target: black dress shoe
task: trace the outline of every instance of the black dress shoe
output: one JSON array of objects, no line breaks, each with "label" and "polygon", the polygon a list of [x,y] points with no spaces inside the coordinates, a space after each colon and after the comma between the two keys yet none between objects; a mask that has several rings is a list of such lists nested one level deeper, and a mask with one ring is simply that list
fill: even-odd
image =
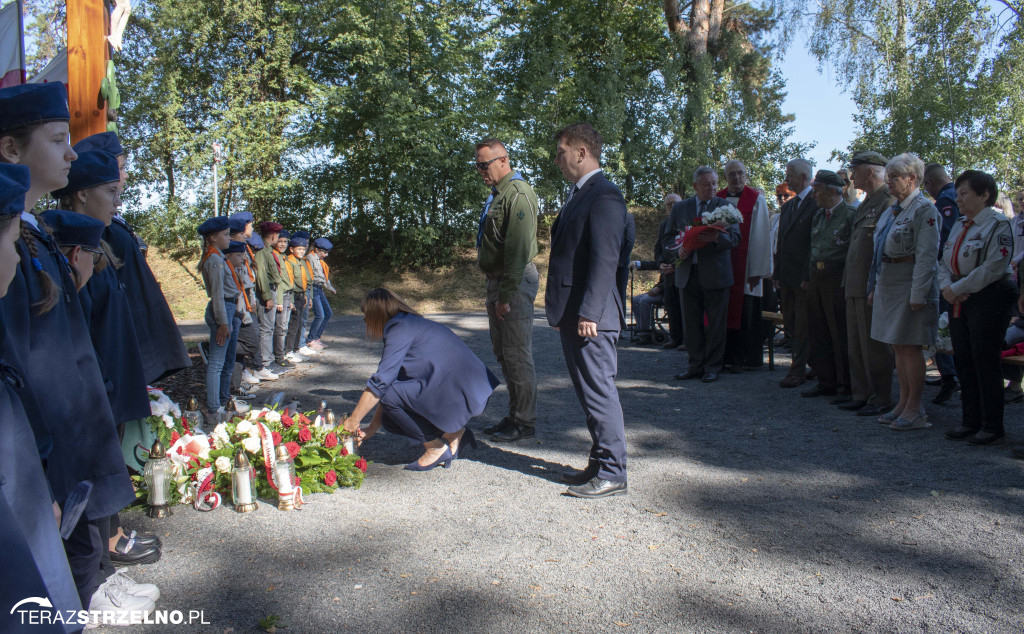
[{"label": "black dress shoe", "polygon": [[673,377],[674,380],[690,380],[700,378],[704,376],[703,372],[699,371],[687,371],[689,372],[676,374]]},{"label": "black dress shoe", "polygon": [[935,404],[942,404],[946,402],[960,389],[957,381],[954,377],[949,380],[943,379],[939,393],[931,400]]},{"label": "black dress shoe", "polygon": [[1015,458],[1020,459],[1024,459],[1024,446],[1020,446],[1016,447],[1011,447],[1011,455]]},{"label": "black dress shoe", "polygon": [[1004,441],[1005,435],[1004,433],[997,433],[980,431],[976,433],[974,436],[967,439],[967,443],[970,445],[979,446],[984,446],[996,444],[1000,444]]},{"label": "black dress shoe", "polygon": [[962,426],[951,430],[946,431],[944,435],[947,439],[954,440],[964,440],[977,433],[978,430],[967,428]]},{"label": "black dress shoe", "polygon": [[681,341],[670,340],[670,341],[662,345],[662,349],[674,349],[681,345]]},{"label": "black dress shoe", "polygon": [[939,386],[943,384],[943,377],[938,377],[940,378],[926,379],[925,384],[929,386]]},{"label": "black dress shoe", "polygon": [[[863,408],[867,405],[867,401],[854,401],[849,399],[845,401],[841,401],[837,403],[839,409],[846,411],[857,411]],[[836,400],[832,401],[835,402]]]},{"label": "black dress shoe", "polygon": [[504,431],[515,422],[511,419],[507,417],[497,423],[487,427],[481,431],[486,435],[490,435]]},{"label": "black dress shoe", "polygon": [[122,537],[118,541],[114,550],[110,551],[109,555],[112,564],[116,566],[124,566],[150,564],[159,560],[162,554],[160,548],[154,544],[144,545],[130,539],[126,539]]},{"label": "black dress shoe", "polygon": [[849,403],[852,401],[852,396],[847,393],[837,393],[835,397],[831,399],[830,404],[839,405]]},{"label": "black dress shoe", "polygon": [[700,379],[704,383],[710,383],[716,381],[718,378],[718,373],[712,372],[708,372]]},{"label": "black dress shoe", "polygon": [[741,374],[744,370],[742,366],[734,364],[726,367],[727,371],[732,374]]},{"label": "black dress shoe", "polygon": [[879,406],[867,405],[856,412],[856,416],[871,417],[877,417],[888,412],[892,409],[891,406]]},{"label": "black dress shoe", "polygon": [[154,534],[146,532],[139,532],[132,530],[127,533],[129,539],[134,538],[136,544],[145,545],[152,545],[161,546],[162,542],[158,536]]},{"label": "black dress shoe", "polygon": [[532,427],[528,427],[520,424],[512,423],[508,428],[504,430],[491,435],[491,440],[497,442],[513,442],[527,438],[531,438],[535,436],[535,429]]},{"label": "black dress shoe", "polygon": [[561,482],[568,485],[577,486],[587,483],[596,476],[599,470],[599,464],[591,461],[586,469],[579,471],[565,472],[560,477]]},{"label": "black dress shoe", "polygon": [[619,495],[627,495],[628,486],[626,482],[616,482],[605,480],[595,476],[590,480],[583,484],[576,486],[570,486],[565,493],[570,496],[591,499],[597,499]]},{"label": "black dress shoe", "polygon": [[805,391],[801,392],[801,397],[811,398],[821,396],[832,396],[836,395],[836,390],[828,390],[824,389],[819,386],[815,386],[815,387]]}]

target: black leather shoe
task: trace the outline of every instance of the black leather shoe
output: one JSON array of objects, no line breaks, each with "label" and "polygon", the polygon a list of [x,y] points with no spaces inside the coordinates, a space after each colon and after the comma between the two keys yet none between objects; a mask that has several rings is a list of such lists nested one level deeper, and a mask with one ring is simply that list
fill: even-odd
[{"label": "black leather shoe", "polygon": [[943,377],[938,377],[940,378],[926,379],[925,384],[929,386],[939,386],[943,384]]},{"label": "black leather shoe", "polygon": [[815,386],[815,387],[808,390],[801,392],[801,397],[811,398],[821,396],[834,396],[837,392],[834,390],[828,390],[824,389],[819,386]]},{"label": "black leather shoe", "polygon": [[570,486],[565,493],[570,496],[591,499],[597,499],[619,495],[627,495],[628,486],[626,482],[616,482],[605,480],[595,476],[590,480],[583,484],[576,486]]},{"label": "black leather shoe", "polygon": [[134,538],[136,544],[147,546],[152,545],[161,546],[162,542],[158,536],[152,533],[142,532],[142,533],[132,530],[127,533],[129,539]]},{"label": "black leather shoe", "polygon": [[838,393],[832,400],[831,398],[830,404],[836,405],[840,405],[845,404],[852,402],[852,395],[845,393]]},{"label": "black leather shoe", "polygon": [[700,371],[687,371],[689,372],[676,374],[673,377],[674,380],[689,380],[701,378],[705,375]]},{"label": "black leather shoe", "polygon": [[591,461],[586,469],[579,471],[565,472],[560,477],[561,482],[568,485],[577,486],[587,483],[596,476],[599,470],[599,464]]},{"label": "black leather shoe", "polygon": [[150,564],[159,560],[162,554],[160,548],[154,544],[147,545],[143,545],[131,539],[126,539],[122,537],[118,540],[115,550],[110,551],[109,555],[112,564],[116,566],[124,566]]},{"label": "black leather shoe", "polygon": [[1024,393],[1011,390],[1004,390],[1004,404],[1011,404],[1018,403],[1024,401]]},{"label": "black leather shoe", "polygon": [[1024,446],[1020,446],[1016,447],[1011,447],[1011,455],[1015,458],[1020,459],[1024,459]]},{"label": "black leather shoe", "polygon": [[858,401],[848,400],[844,402],[837,402],[838,409],[846,411],[858,411],[868,405],[866,401]]},{"label": "black leather shoe", "polygon": [[743,371],[743,367],[739,365],[730,365],[723,368],[732,374],[741,374]]},{"label": "black leather shoe", "polygon": [[704,383],[710,383],[715,381],[719,378],[718,373],[712,372],[708,372],[700,379]]},{"label": "black leather shoe", "polygon": [[954,440],[964,440],[977,433],[978,430],[967,428],[962,426],[951,430],[946,431],[944,435],[947,439]]},{"label": "black leather shoe", "polygon": [[535,436],[535,429],[532,427],[527,427],[523,425],[512,423],[508,428],[504,430],[491,435],[491,440],[497,442],[513,442],[527,438],[531,438]]},{"label": "black leather shoe", "polygon": [[974,436],[967,439],[967,443],[970,445],[979,446],[984,446],[998,444],[1002,444],[1006,434],[980,431],[976,433]]},{"label": "black leather shoe", "polygon": [[880,407],[880,406],[867,405],[856,412],[856,416],[871,417],[877,417],[890,411],[893,407],[889,406]]},{"label": "black leather shoe", "polygon": [[514,423],[510,418],[506,417],[497,423],[487,427],[481,431],[486,435],[490,435],[505,431]]},{"label": "black leather shoe", "polygon": [[943,380],[940,391],[931,401],[935,404],[942,404],[948,401],[959,389],[958,383],[955,378],[950,380]]},{"label": "black leather shoe", "polygon": [[681,345],[681,341],[670,340],[670,341],[662,345],[662,349],[674,349]]}]

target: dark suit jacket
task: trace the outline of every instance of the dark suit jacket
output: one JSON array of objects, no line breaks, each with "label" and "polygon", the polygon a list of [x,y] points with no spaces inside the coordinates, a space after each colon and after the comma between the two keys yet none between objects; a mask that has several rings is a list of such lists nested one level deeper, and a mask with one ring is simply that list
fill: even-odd
[{"label": "dark suit jacket", "polygon": [[604,176],[602,171],[590,177],[560,212],[552,227],[550,257],[545,298],[546,315],[550,325],[575,330],[580,316],[598,323],[598,330],[620,330],[624,325],[624,308],[615,284],[626,219],[626,205],[619,189]]},{"label": "dark suit jacket", "polygon": [[782,206],[781,210],[776,257],[773,278],[786,286],[799,287],[802,282],[809,281],[809,271],[811,228],[814,216],[819,207],[810,192],[801,202],[796,196]]},{"label": "dark suit jacket", "polygon": [[[699,283],[701,288],[710,290],[731,287],[734,281],[730,251],[740,240],[740,230],[735,223],[720,233],[718,239],[697,252]],[[678,256],[672,245],[680,231],[695,224],[699,207],[695,196],[674,204],[669,219],[669,229],[665,237],[664,254],[665,259],[672,257],[674,261]],[[684,289],[689,281],[693,260],[692,256],[682,262],[675,270],[675,286]],[[710,211],[722,206],[729,204],[727,200],[713,196],[708,202],[706,211]]]}]

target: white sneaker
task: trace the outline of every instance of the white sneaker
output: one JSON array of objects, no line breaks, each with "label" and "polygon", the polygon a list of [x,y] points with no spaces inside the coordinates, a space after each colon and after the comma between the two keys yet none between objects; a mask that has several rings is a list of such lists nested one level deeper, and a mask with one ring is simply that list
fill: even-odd
[{"label": "white sneaker", "polygon": [[243,400],[237,398],[233,398],[235,407],[237,413],[242,414],[247,413],[251,410],[251,406]]},{"label": "white sneaker", "polygon": [[249,368],[245,368],[241,376],[241,381],[248,384],[255,385],[260,383],[260,379],[256,375],[251,372]]},{"label": "white sneaker", "polygon": [[285,355],[286,360],[292,363],[299,364],[305,362],[307,358],[295,352],[290,352]]},{"label": "white sneaker", "polygon": [[131,594],[122,585],[113,585],[109,580],[99,586],[89,602],[90,622],[87,629],[103,625],[114,625],[119,626],[135,624],[139,623],[155,609],[155,603],[147,597]]},{"label": "white sneaker", "polygon": [[121,570],[117,570],[112,576],[107,579],[107,586],[122,588],[130,594],[140,597],[144,597],[149,599],[155,603],[161,596],[159,588],[155,584],[138,583],[125,574]]},{"label": "white sneaker", "polygon": [[263,381],[274,381],[278,379],[279,375],[275,373],[268,368],[264,367],[253,374],[253,375]]},{"label": "white sneaker", "polygon": [[300,348],[298,352],[302,355],[308,357],[315,356],[320,353],[316,350],[311,348],[307,345]]}]

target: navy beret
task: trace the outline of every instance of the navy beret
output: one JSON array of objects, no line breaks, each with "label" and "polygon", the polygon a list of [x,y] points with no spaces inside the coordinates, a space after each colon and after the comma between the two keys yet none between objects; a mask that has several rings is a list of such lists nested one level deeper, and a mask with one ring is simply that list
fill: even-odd
[{"label": "navy beret", "polygon": [[123,155],[124,151],[116,133],[114,132],[101,132],[103,133],[94,134],[81,140],[73,146],[74,151],[80,155],[85,152],[96,151],[104,152],[115,157]]},{"label": "navy beret", "polygon": [[100,251],[100,241],[106,225],[101,221],[86,215],[59,209],[51,209],[40,215],[53,231],[53,237],[59,246],[80,246],[88,250],[96,252]]},{"label": "navy beret", "polygon": [[265,245],[262,239],[259,235],[255,234],[247,239],[247,243],[254,249],[258,251],[264,249]]},{"label": "navy beret", "polygon": [[227,216],[216,216],[205,221],[197,228],[197,232],[201,235],[207,235],[229,229],[229,221]]},{"label": "navy beret", "polygon": [[227,248],[223,252],[224,254],[237,253],[241,253],[245,251],[245,242],[232,240]]},{"label": "navy beret", "polygon": [[77,159],[72,162],[68,177],[68,186],[53,192],[53,196],[57,198],[100,185],[120,181],[120,170],[115,156],[101,151],[88,151],[79,154]]},{"label": "navy beret", "polygon": [[289,241],[289,247],[308,247],[308,239],[295,235]]},{"label": "navy beret", "polygon": [[67,100],[67,92],[63,83],[59,82],[37,84],[23,84],[0,89],[0,132],[5,132],[25,126],[53,121],[69,121],[70,117]]},{"label": "navy beret", "polygon": [[254,219],[252,213],[247,211],[241,211],[233,213],[228,217],[232,220],[240,220],[246,223],[253,222]]},{"label": "navy beret", "polygon": [[12,164],[0,162],[0,218],[10,216],[20,215],[24,210],[25,197],[30,185],[30,172],[28,166],[17,164]]},{"label": "navy beret", "polygon": [[245,232],[246,222],[233,217],[229,216],[229,229],[232,234],[240,233]]},{"label": "navy beret", "polygon": [[329,252],[334,246],[325,238],[320,237],[316,239],[313,244],[315,248],[324,250]]},{"label": "navy beret", "polygon": [[282,239],[286,239],[286,240],[291,238],[291,234],[286,230],[282,228],[278,232],[278,236],[277,240],[279,241]]},{"label": "navy beret", "polygon": [[303,238],[308,241],[310,238],[310,232],[303,230],[298,230],[291,235],[294,237]]}]

